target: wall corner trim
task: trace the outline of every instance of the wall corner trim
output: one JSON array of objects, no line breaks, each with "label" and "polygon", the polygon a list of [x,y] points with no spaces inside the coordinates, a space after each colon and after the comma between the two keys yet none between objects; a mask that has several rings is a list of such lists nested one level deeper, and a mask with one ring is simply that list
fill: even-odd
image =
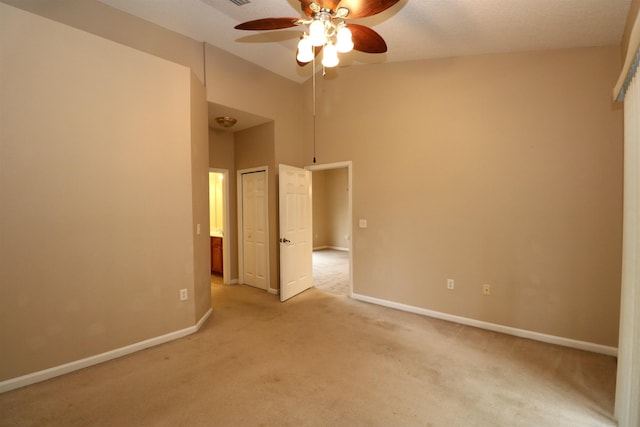
[{"label": "wall corner trim", "polygon": [[111,360],[139,351],[175,340],[197,332],[211,315],[213,311],[211,307],[195,325],[190,327],[112,350],[99,354],[50,368],[0,382],[0,393],[7,392],[19,388],[40,382],[78,370]]},{"label": "wall corner trim", "polygon": [[563,346],[607,355],[617,357],[618,348],[582,341],[540,333],[487,322],[426,309],[395,302],[354,293],[351,297],[356,300],[425,316],[470,326],[502,333],[510,335]]}]

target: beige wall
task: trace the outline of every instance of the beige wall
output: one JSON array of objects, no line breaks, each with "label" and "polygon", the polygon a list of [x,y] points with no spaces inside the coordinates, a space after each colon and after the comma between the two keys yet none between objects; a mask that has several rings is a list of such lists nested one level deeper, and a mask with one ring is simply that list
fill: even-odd
[{"label": "beige wall", "polygon": [[313,172],[313,234],[314,248],[329,247],[343,249],[349,249],[350,245],[348,209],[348,168],[338,168],[336,169],[319,170]]},{"label": "beige wall", "polygon": [[329,216],[331,225],[329,245],[336,248],[347,249],[350,247],[348,208],[349,199],[348,196],[348,168],[340,168],[327,170],[327,182],[329,190],[328,195],[328,201],[330,208]]},{"label": "beige wall", "polygon": [[[622,111],[611,103],[611,90],[620,67],[619,47],[494,55],[343,68],[336,79],[322,81],[318,112],[318,153],[327,163],[353,159],[354,292],[436,311],[574,339],[615,346],[617,339],[620,284],[622,176]],[[480,287],[491,283],[493,295],[483,298]],[[446,278],[456,279],[456,291],[446,290]],[[359,218],[368,220],[367,230],[356,227]]]},{"label": "beige wall", "polygon": [[631,32],[634,24],[640,11],[640,0],[631,0],[630,10],[627,19],[626,25],[624,31],[621,44],[621,49],[622,59],[624,62],[629,47]]},{"label": "beige wall", "polygon": [[271,122],[234,133],[235,162],[236,171],[264,166],[268,166],[268,199],[269,249],[270,289],[279,289],[278,220],[277,211],[278,207],[277,192],[277,181],[276,166],[274,156],[274,123]]},{"label": "beige wall", "polygon": [[[195,74],[191,73],[191,102],[190,106],[191,134],[191,173],[192,213],[193,217],[192,224],[194,268],[194,292],[195,312],[194,323],[201,319],[211,308],[210,269],[209,212],[209,149],[208,126],[208,105],[206,101],[206,90]],[[200,234],[198,234],[198,224],[200,229]]]},{"label": "beige wall", "polygon": [[[271,119],[272,122],[234,133],[235,164],[236,170],[261,166],[268,166],[270,240],[269,244],[270,284],[272,289],[279,289],[279,274],[277,190],[278,175],[277,164],[282,163],[301,167],[304,163],[303,157],[306,146],[312,147],[306,113],[308,106],[302,93],[303,86],[286,79],[213,46],[206,46],[208,101]],[[217,157],[212,153],[213,161]]]},{"label": "beige wall", "polygon": [[326,178],[327,172],[323,170],[312,172],[312,219],[313,245],[314,249],[319,249],[327,247],[329,243],[329,228],[327,214],[327,193]]},{"label": "beige wall", "polygon": [[209,166],[212,168],[228,169],[230,172],[235,169],[235,158],[234,133],[209,128],[209,142],[210,146],[209,155]]},{"label": "beige wall", "polygon": [[276,162],[302,167],[305,149],[311,147],[311,134],[305,126],[307,117],[304,113],[309,107],[305,102],[303,86],[256,66],[221,49],[207,45],[207,78],[208,100],[212,102],[274,120],[274,140],[273,155]]},{"label": "beige wall", "polygon": [[237,281],[238,277],[237,212],[237,183],[235,161],[234,134],[231,132],[209,129],[209,142],[210,146],[209,157],[209,168],[217,168],[229,170],[229,198],[228,202],[229,214],[229,229],[225,231],[225,238],[229,244],[229,253],[224,252],[223,256],[228,258],[230,269],[226,274],[227,278],[230,282]]},{"label": "beige wall", "polygon": [[[0,381],[83,358],[192,326],[206,304],[197,280],[199,269],[194,251],[194,207],[199,204],[192,179],[191,148],[203,147],[195,135],[197,126],[191,120],[191,111],[200,107],[189,69],[31,14],[0,3],[0,48],[2,132],[0,143],[0,335]],[[180,288],[187,288],[190,298],[187,302],[178,301]]]},{"label": "beige wall", "polygon": [[[0,0],[2,1],[106,38],[190,67],[196,76],[206,81],[208,101],[269,118],[274,120],[271,158],[263,159],[262,164],[273,163],[284,163],[301,167],[304,162],[303,156],[306,145],[311,146],[311,139],[309,117],[310,106],[308,102],[309,90],[302,94],[302,86],[210,45],[206,45],[206,53],[202,43],[119,11],[94,0],[87,0],[80,3],[74,0],[62,0],[55,2],[43,2],[39,0]],[[270,217],[276,231],[277,205],[274,201],[277,172],[275,166],[270,174],[271,190]],[[277,234],[275,242],[271,242],[270,257],[272,263],[278,260]],[[204,61],[206,55],[206,79]],[[272,267],[272,274],[278,270]]]},{"label": "beige wall", "polygon": [[0,1],[96,35],[191,68],[194,73],[200,81],[204,82],[203,51],[203,45],[194,40],[104,4],[97,0],[2,0]]},{"label": "beige wall", "polygon": [[230,240],[230,251],[229,258],[231,271],[230,280],[242,283],[239,277],[238,263],[237,182],[237,170],[268,166],[269,206],[269,253],[270,285],[272,289],[278,289],[279,278],[278,253],[278,225],[276,189],[277,185],[276,165],[274,157],[275,137],[274,123],[270,122],[241,131],[231,132],[209,129],[210,148],[209,166],[215,168],[229,169],[230,179],[229,185],[230,199],[230,228],[228,236]]}]

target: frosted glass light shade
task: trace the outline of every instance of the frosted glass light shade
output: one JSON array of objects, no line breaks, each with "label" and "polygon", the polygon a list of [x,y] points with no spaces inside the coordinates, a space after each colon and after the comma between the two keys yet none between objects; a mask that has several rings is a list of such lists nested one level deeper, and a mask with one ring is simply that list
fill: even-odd
[{"label": "frosted glass light shade", "polygon": [[338,30],[337,37],[337,42],[336,46],[338,52],[342,53],[346,53],[352,50],[354,46],[352,39],[352,33],[347,27],[343,27]]},{"label": "frosted glass light shade", "polygon": [[323,50],[323,58],[322,62],[323,66],[328,67],[334,67],[339,64],[339,60],[337,54],[337,50],[336,46],[330,43],[326,44]]},{"label": "frosted glass light shade", "polygon": [[325,30],[323,22],[318,20],[314,20],[309,27],[309,34],[310,32],[309,38],[313,46],[321,46],[325,44],[326,40],[325,34]]},{"label": "frosted glass light shade", "polygon": [[302,63],[306,63],[312,61],[314,57],[313,48],[311,42],[308,37],[304,37],[298,42],[298,47],[297,60]]}]

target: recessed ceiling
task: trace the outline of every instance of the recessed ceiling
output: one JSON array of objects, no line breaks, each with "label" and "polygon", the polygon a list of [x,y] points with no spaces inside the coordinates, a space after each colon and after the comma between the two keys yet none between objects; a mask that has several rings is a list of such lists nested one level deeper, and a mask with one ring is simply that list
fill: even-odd
[{"label": "recessed ceiling", "polygon": [[[208,110],[208,119],[209,127],[214,130],[230,132],[236,132],[266,123],[267,123],[273,120],[266,118],[254,114],[213,103],[209,103]],[[216,123],[215,117],[228,116],[237,119],[237,123],[228,129]]]},{"label": "recessed ceiling", "polygon": [[[386,54],[351,53],[342,61],[343,66],[352,66],[362,63],[389,62],[493,53],[610,45],[620,43],[631,0],[400,0],[397,4],[381,14],[353,21],[374,28],[386,41],[389,49]],[[106,4],[197,40],[216,46],[292,80],[302,82],[310,76],[310,67],[299,67],[295,60],[296,43],[302,31],[299,27],[283,30],[259,32],[235,30],[234,26],[245,21],[270,17],[302,17],[299,0],[254,0],[240,7],[229,0],[99,0]]]}]

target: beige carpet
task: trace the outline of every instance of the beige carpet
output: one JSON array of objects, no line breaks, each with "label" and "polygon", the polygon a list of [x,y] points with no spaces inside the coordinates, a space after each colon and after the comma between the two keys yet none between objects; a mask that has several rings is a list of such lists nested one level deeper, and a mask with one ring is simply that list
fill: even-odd
[{"label": "beige carpet", "polygon": [[214,315],[198,334],[68,375],[0,395],[0,426],[487,426],[614,426],[612,415],[616,364],[614,358],[494,333],[363,303],[344,297],[312,289],[282,304],[276,296],[247,286],[213,285]]},{"label": "beige carpet", "polygon": [[349,252],[330,249],[324,249],[322,250],[313,251],[313,285],[318,289],[340,295],[350,295],[349,282]]}]

